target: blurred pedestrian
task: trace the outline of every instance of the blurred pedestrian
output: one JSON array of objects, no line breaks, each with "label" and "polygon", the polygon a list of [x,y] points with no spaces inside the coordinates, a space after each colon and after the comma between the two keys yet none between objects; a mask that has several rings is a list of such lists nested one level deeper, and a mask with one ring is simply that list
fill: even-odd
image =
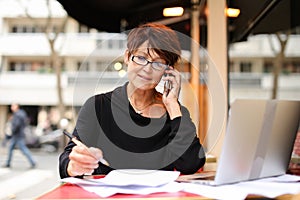
[{"label": "blurred pedestrian", "polygon": [[8,149],[8,157],[6,163],[3,167],[11,167],[11,162],[13,154],[13,151],[17,145],[19,148],[26,157],[30,163],[31,164],[31,168],[35,168],[36,164],[36,163],[33,159],[30,151],[25,144],[25,134],[24,129],[26,128],[27,124],[27,115],[25,111],[21,109],[19,105],[15,103],[14,102],[11,106],[11,111],[12,109],[13,114],[11,122],[11,130],[12,132],[10,142]]}]

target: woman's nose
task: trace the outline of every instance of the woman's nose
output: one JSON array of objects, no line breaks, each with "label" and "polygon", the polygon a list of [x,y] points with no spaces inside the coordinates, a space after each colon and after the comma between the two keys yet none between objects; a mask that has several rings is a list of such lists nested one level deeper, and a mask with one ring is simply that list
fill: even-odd
[{"label": "woman's nose", "polygon": [[152,63],[148,63],[147,65],[143,67],[143,70],[147,72],[151,72],[153,70],[152,65]]}]

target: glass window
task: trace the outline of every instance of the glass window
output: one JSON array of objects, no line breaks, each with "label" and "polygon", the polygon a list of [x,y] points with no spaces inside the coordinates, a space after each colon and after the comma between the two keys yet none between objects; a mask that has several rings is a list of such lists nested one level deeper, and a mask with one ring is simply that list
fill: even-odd
[{"label": "glass window", "polygon": [[231,61],[229,63],[229,70],[230,72],[234,72],[234,63],[235,62]]},{"label": "glass window", "polygon": [[241,62],[240,65],[240,72],[251,72],[252,64],[251,62]]},{"label": "glass window", "polygon": [[103,43],[102,45],[103,41],[102,39],[97,39],[96,42],[97,48],[100,49],[103,47]]},{"label": "glass window", "polygon": [[29,25],[12,25],[10,29],[10,32],[13,33],[40,33],[44,31],[43,27],[39,25],[35,26]]},{"label": "glass window", "polygon": [[263,68],[263,72],[265,73],[269,73],[273,71],[273,63],[271,62],[265,62]]},{"label": "glass window", "polygon": [[17,26],[13,26],[11,30],[12,33],[17,33],[18,29],[18,27]]},{"label": "glass window", "polygon": [[125,47],[126,43],[125,42],[127,41],[122,40],[118,40],[120,50],[121,49],[123,49]]},{"label": "glass window", "polygon": [[113,48],[113,41],[112,40],[108,40],[108,48],[111,49]]},{"label": "glass window", "polygon": [[84,62],[78,61],[77,64],[77,70],[84,71],[89,71],[89,62]]}]

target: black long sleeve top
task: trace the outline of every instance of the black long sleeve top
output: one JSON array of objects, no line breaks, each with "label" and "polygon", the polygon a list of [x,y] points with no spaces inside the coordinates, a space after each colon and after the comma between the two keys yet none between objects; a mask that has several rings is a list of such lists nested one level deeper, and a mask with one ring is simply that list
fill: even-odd
[{"label": "black long sleeve top", "polygon": [[[171,120],[167,113],[163,116],[159,118],[150,118],[142,116],[135,112],[128,99],[126,89],[128,83],[110,92],[93,96],[86,101],[79,113],[77,122],[73,134],[88,146],[98,147],[102,150],[105,158],[110,163],[109,167],[99,162],[99,167],[95,169],[93,174],[106,174],[114,169],[127,169],[131,168],[138,169],[152,169],[177,170],[184,174],[189,174],[194,173],[204,165],[205,161],[205,154],[199,140],[196,135],[196,128],[191,120],[189,112],[185,107],[181,105],[182,116]],[[59,170],[61,178],[68,177],[67,168],[69,161],[69,155],[72,149],[76,145],[70,140],[59,158]]]}]

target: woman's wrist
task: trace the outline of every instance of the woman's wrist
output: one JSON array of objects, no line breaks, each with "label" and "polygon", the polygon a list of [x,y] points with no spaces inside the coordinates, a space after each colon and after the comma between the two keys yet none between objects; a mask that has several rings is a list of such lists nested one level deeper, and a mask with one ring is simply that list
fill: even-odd
[{"label": "woman's wrist", "polygon": [[177,102],[173,102],[175,103],[171,103],[166,106],[166,108],[171,120],[172,120],[177,117],[181,117],[182,115],[182,114],[179,103]]}]

